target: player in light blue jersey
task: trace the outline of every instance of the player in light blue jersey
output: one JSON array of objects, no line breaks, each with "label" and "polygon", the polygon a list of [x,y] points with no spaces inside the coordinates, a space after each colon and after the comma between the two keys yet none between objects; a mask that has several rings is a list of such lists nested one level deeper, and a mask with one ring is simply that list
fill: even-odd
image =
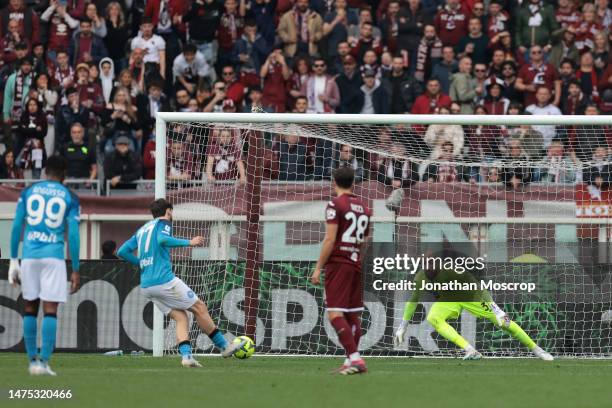
[{"label": "player in light blue jersey", "polygon": [[[11,236],[11,257],[9,271],[9,282],[15,286],[20,283],[25,304],[23,323],[25,348],[30,362],[29,370],[31,375],[56,375],[50,368],[48,363],[55,346],[58,304],[67,301],[67,273],[65,260],[64,235],[68,226],[68,244],[72,261],[71,294],[77,291],[80,283],[79,266],[79,235],[80,207],[78,197],[62,184],[66,170],[66,160],[59,156],[52,156],[47,160],[46,169],[47,180],[38,182],[23,190],[18,201]],[[42,341],[40,355],[37,352],[37,318],[40,302],[42,301],[44,315],[41,328]],[[19,246],[23,231],[22,261],[20,265],[18,258]]]},{"label": "player in light blue jersey", "polygon": [[[231,357],[244,343],[229,344],[213,322],[206,305],[184,282],[173,274],[169,249],[177,247],[202,246],[204,242],[203,237],[197,236],[190,240],[175,238],[172,234],[172,223],[173,205],[164,199],[158,199],[151,204],[150,209],[154,219],[143,226],[127,241],[118,250],[118,256],[139,267],[141,271],[141,288],[145,297],[152,302],[166,315],[176,321],[176,335],[178,347],[182,357],[182,366],[187,367],[201,367],[200,363],[193,358],[189,336],[189,320],[186,311],[192,311],[201,330],[209,336],[215,345],[221,350],[224,357]],[[137,257],[132,253],[137,250]]]}]

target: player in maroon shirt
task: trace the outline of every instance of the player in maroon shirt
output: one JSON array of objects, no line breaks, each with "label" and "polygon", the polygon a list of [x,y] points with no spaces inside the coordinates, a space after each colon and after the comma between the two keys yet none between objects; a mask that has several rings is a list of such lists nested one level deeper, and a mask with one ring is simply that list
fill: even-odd
[{"label": "player in maroon shirt", "polygon": [[360,316],[363,309],[363,288],[361,267],[362,245],[368,235],[371,212],[358,197],[352,193],[355,175],[352,167],[341,167],[333,171],[334,186],[337,196],[326,207],[326,233],[319,258],[314,272],[311,277],[311,282],[316,285],[320,283],[321,270],[325,267],[325,299],[327,315],[338,336],[339,340],[346,352],[347,358],[337,372],[342,375],[361,374],[368,370],[358,351],[358,346],[361,333],[361,323]]}]

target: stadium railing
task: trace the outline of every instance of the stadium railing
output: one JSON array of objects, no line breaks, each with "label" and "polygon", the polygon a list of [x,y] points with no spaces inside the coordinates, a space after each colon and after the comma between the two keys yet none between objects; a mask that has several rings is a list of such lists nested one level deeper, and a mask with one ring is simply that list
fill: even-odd
[{"label": "stadium railing", "polygon": [[[69,178],[64,181],[65,184],[72,189],[79,195],[101,195],[101,189],[102,185],[100,181],[98,180],[81,179]],[[41,181],[41,179],[0,179],[0,185],[6,185],[18,187],[23,187],[31,185],[34,183]]]},{"label": "stadium railing", "polygon": [[[129,183],[123,183],[124,186],[132,186],[135,188],[112,188],[109,180],[104,181],[84,179],[66,179],[65,183],[79,195],[118,196],[140,196],[153,195],[154,191],[155,180],[142,179]],[[216,181],[212,183],[206,180],[190,180],[176,183],[174,189],[203,186],[226,185],[236,184],[236,181]],[[329,179],[320,181],[314,180],[293,181],[265,180],[261,185],[294,185],[298,184],[319,185],[329,183]],[[36,182],[40,181],[40,179],[0,179],[0,185],[6,185],[18,187],[28,186]],[[532,182],[530,186],[545,186],[553,184],[558,187],[573,186],[579,183],[562,183]],[[502,183],[480,182],[475,183],[471,183],[482,187],[499,185]]]}]

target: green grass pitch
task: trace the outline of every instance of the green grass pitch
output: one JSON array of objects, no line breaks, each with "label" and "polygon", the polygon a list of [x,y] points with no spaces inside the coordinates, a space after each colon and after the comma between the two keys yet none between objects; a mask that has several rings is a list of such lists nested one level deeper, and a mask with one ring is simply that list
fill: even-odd
[{"label": "green grass pitch", "polygon": [[[91,407],[117,408],[122,407],[189,407],[193,406],[256,407],[298,407],[321,408],[366,407],[370,408],[409,407],[490,408],[593,407],[612,407],[612,360],[560,360],[550,363],[532,359],[488,359],[470,362],[452,359],[378,358],[367,359],[370,372],[364,375],[347,377],[331,376],[328,372],[342,363],[340,358],[296,358],[259,356],[246,360],[197,357],[205,367],[201,369],[182,369],[178,357],[151,358],[147,357],[86,355],[57,353],[53,358],[52,365],[59,377],[32,377],[28,376],[25,354],[3,353],[0,357],[0,407],[24,406]],[[72,389],[72,401],[36,401],[26,402],[7,399],[7,390],[12,388],[31,389]]]}]

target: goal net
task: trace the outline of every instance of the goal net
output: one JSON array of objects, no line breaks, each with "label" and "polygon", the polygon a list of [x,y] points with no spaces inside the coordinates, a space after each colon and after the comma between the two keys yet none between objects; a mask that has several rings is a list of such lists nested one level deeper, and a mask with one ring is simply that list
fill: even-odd
[{"label": "goal net", "polygon": [[[174,205],[174,234],[181,237],[204,236],[207,242],[202,248],[174,250],[175,274],[185,281],[208,306],[214,320],[228,336],[245,334],[255,338],[259,354],[341,355],[343,351],[324,313],[324,289],[309,282],[325,231],[325,206],[334,196],[330,171],[340,166],[353,166],[356,176],[355,194],[372,209],[369,247],[363,269],[365,310],[359,347],[363,354],[377,356],[456,356],[460,350],[437,334],[426,318],[437,294],[422,298],[410,322],[404,344],[393,346],[393,334],[402,319],[404,305],[414,292],[404,284],[416,275],[398,265],[374,272],[375,258],[417,257],[432,253],[431,248],[454,248],[484,259],[485,267],[474,279],[486,283],[493,300],[543,348],[558,357],[612,357],[611,209],[609,150],[612,122],[606,117],[578,117],[422,115],[199,114],[159,113],[156,130],[156,197],[167,197]],[[447,321],[483,354],[491,356],[527,356],[529,351],[492,322],[477,318],[465,311]],[[154,321],[154,355],[177,352],[173,324],[156,310]],[[196,353],[214,353],[212,342],[192,322],[191,337]]]}]

